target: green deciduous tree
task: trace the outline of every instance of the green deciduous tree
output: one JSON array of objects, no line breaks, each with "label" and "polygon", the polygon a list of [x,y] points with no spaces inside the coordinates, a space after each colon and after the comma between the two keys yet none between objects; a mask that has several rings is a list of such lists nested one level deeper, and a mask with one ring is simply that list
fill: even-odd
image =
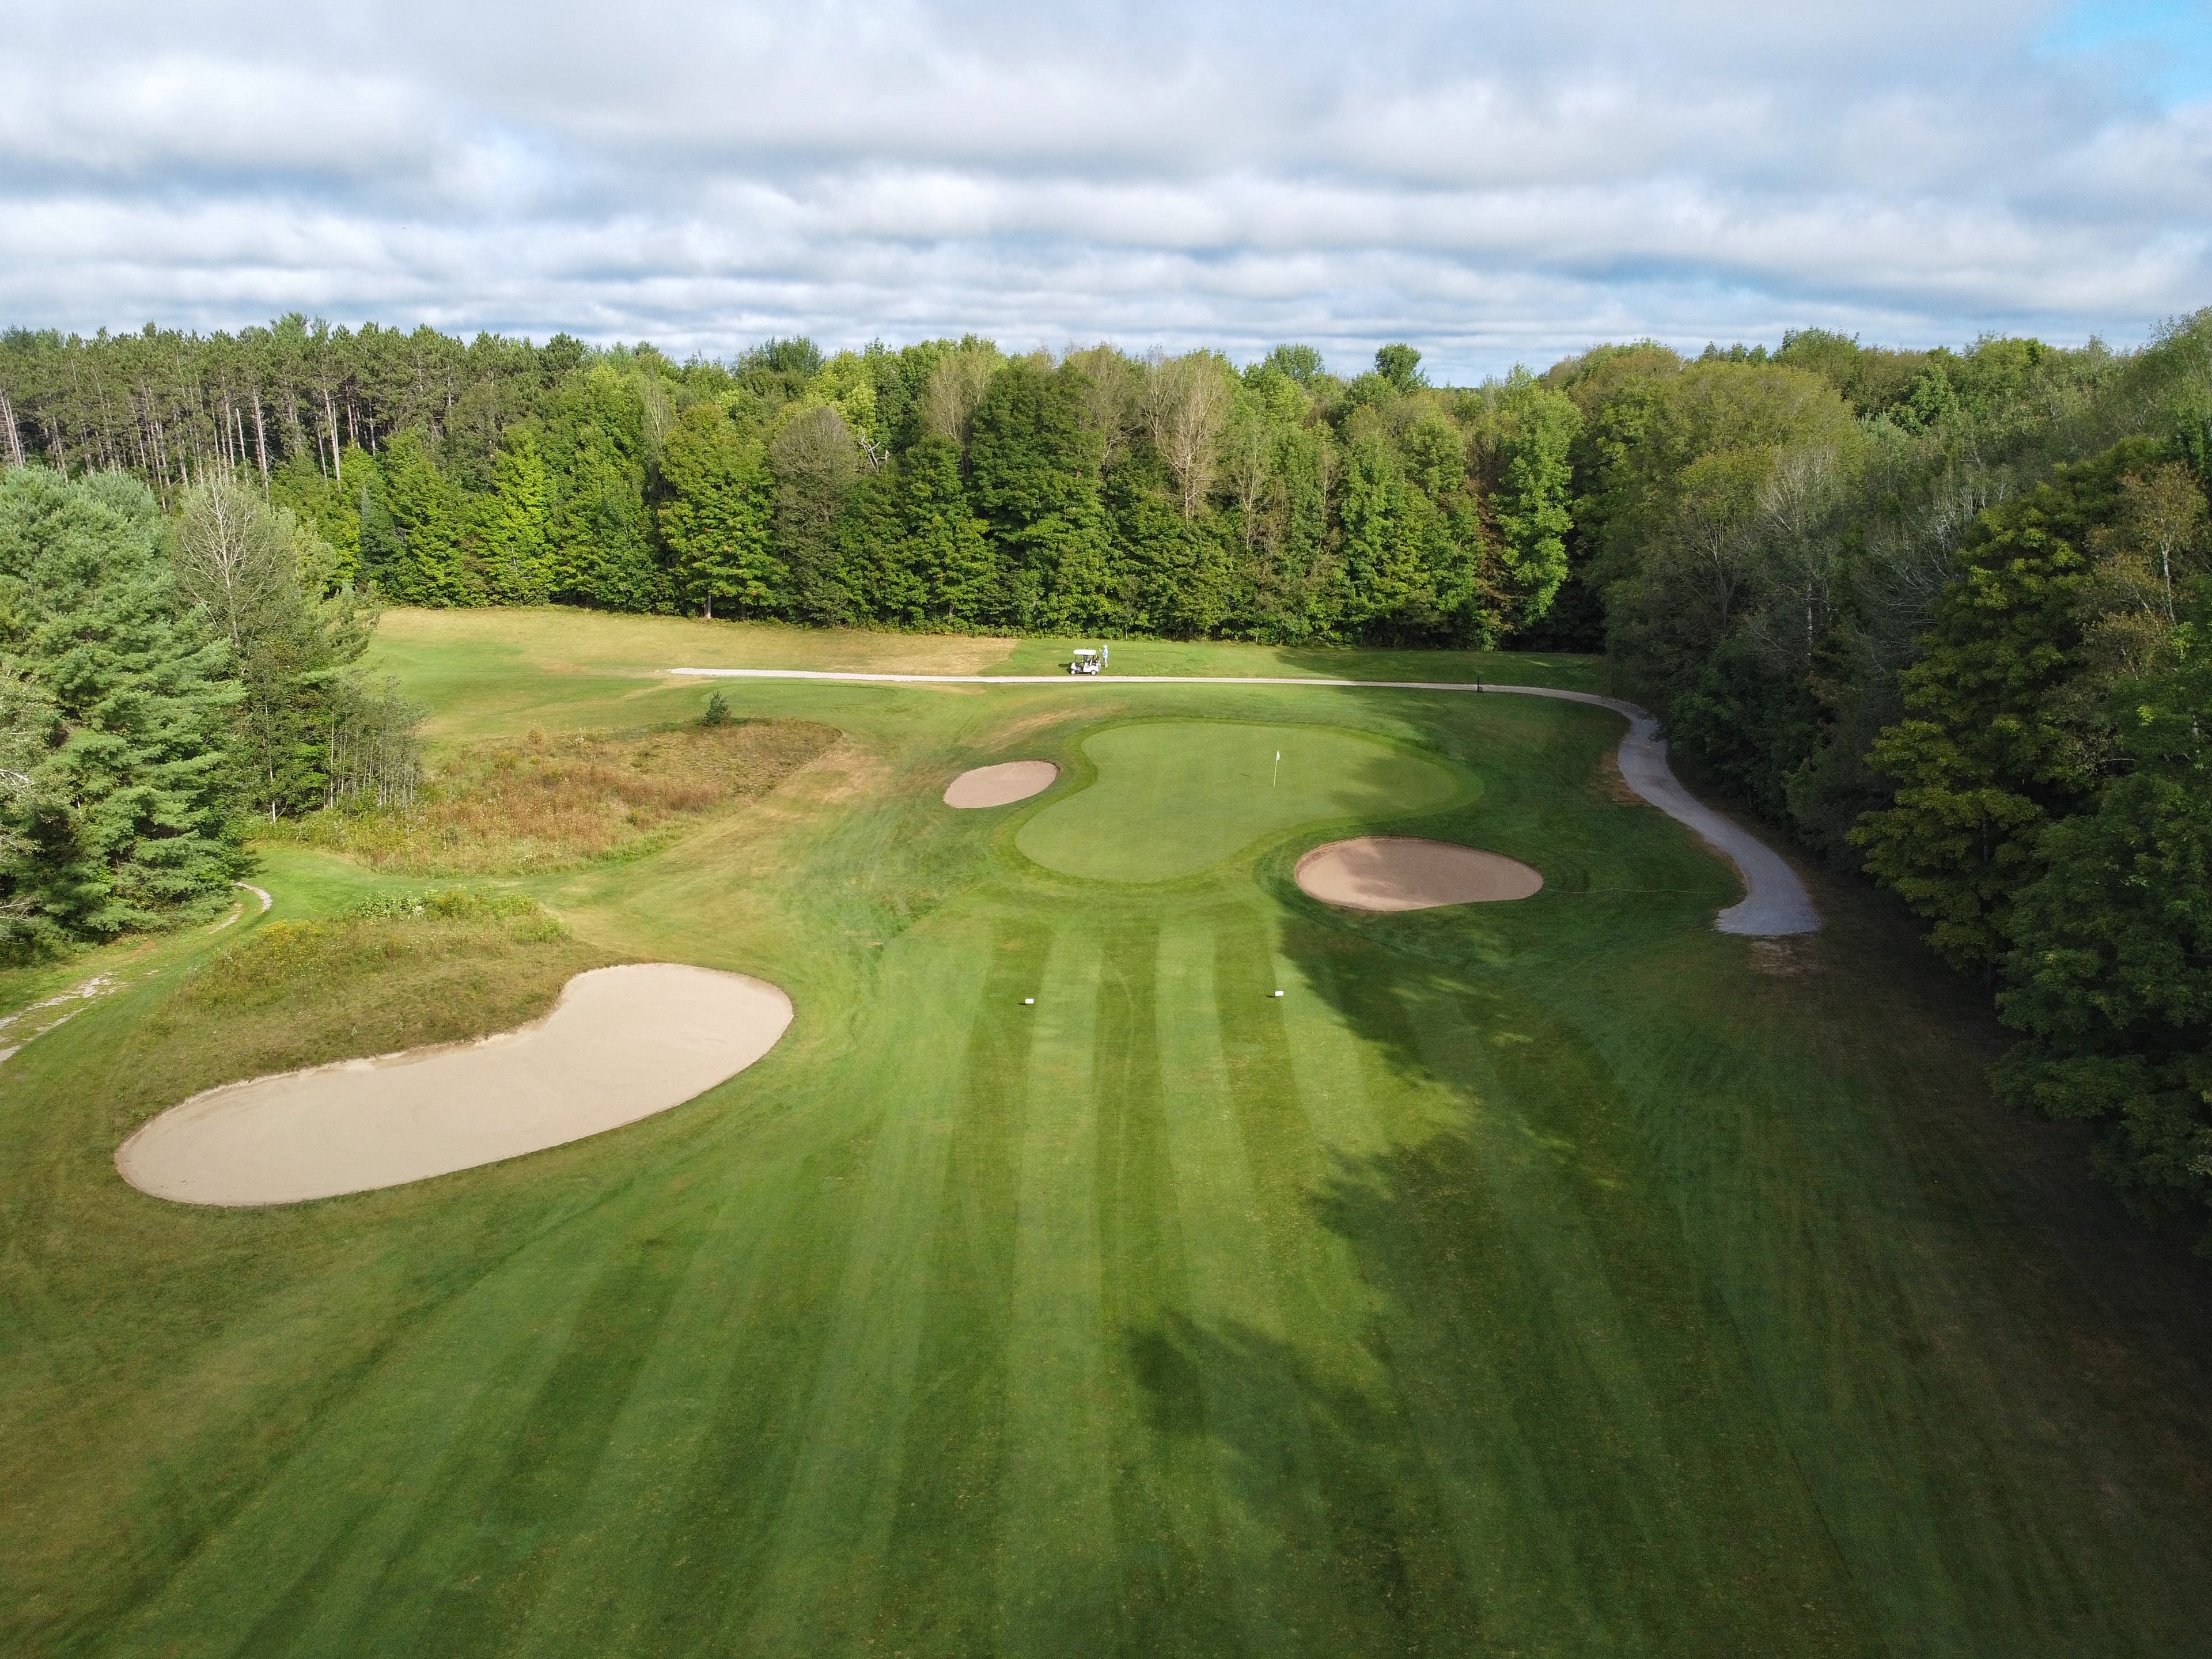
[{"label": "green deciduous tree", "polygon": [[2091,578],[2090,532],[2114,519],[2121,479],[2155,459],[2148,444],[2137,440],[2080,465],[2061,469],[2054,481],[1989,512],[1959,554],[1956,577],[1940,599],[1922,659],[1902,675],[1906,718],[1884,731],[1873,750],[1873,763],[1897,785],[1893,805],[1868,815],[1852,838],[1865,850],[1867,867],[1930,923],[1929,941],[1954,964],[1990,969],[2001,954],[2011,896],[2044,868],[2039,841],[2045,826],[2078,809],[2093,791],[2096,775],[2063,690],[2082,668],[2083,599]]},{"label": "green deciduous tree", "polygon": [[1410,344],[1395,342],[1378,348],[1374,359],[1375,372],[1393,388],[1401,393],[1409,393],[1427,383],[1419,368],[1422,354]]},{"label": "green deciduous tree", "polygon": [[1034,360],[1020,358],[997,371],[974,417],[970,441],[973,495],[1006,556],[1010,620],[1024,628],[1069,632],[1094,630],[1109,624],[1116,608],[1115,573],[1099,486],[1103,441],[1085,426],[1082,383],[1076,374]]},{"label": "green deciduous tree", "polygon": [[820,626],[854,621],[856,599],[844,582],[844,545],[840,534],[848,498],[863,471],[860,448],[836,408],[818,404],[799,410],[777,432],[769,449],[775,480],[775,541],[789,573],[789,605],[795,617]]},{"label": "green deciduous tree", "polygon": [[2140,1209],[2159,1213],[2185,1200],[2212,1200],[2212,630],[2199,623],[2180,630],[2172,665],[2122,687],[2121,743],[2134,769],[2104,789],[2094,809],[2051,827],[2042,841],[2044,874],[2019,894],[2006,919],[2008,988],[1998,1000],[2006,1021],[2027,1034],[1996,1071],[1999,1090],[2016,1104],[2099,1125],[2100,1166]]},{"label": "green deciduous tree", "polygon": [[1583,426],[1580,412],[1565,395],[1545,388],[1517,368],[1499,398],[1501,474],[1494,499],[1504,586],[1516,601],[1516,623],[1533,622],[1546,614],[1568,572],[1567,537],[1572,527],[1571,451]]},{"label": "green deciduous tree", "polygon": [[932,621],[955,627],[977,627],[999,623],[1005,618],[1000,565],[988,538],[988,525],[972,513],[961,473],[959,445],[950,436],[932,434],[921,438],[908,453],[899,470],[900,526],[904,561],[923,586],[925,614]]}]

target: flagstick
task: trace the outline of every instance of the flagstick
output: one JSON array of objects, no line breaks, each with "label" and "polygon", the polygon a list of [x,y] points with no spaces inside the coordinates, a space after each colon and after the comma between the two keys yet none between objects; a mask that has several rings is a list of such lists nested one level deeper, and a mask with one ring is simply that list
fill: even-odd
[{"label": "flagstick", "polygon": [[1279,750],[1276,754],[1273,774],[1271,779],[1271,789],[1274,787],[1279,781],[1281,753]]}]

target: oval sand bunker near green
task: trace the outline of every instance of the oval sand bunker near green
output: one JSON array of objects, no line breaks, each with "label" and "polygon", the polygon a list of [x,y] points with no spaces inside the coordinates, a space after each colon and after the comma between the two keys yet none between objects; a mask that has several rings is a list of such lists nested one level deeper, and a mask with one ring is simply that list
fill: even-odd
[{"label": "oval sand bunker near green", "polygon": [[773,1048],[793,1018],[791,1001],[777,987],[743,975],[677,964],[641,964],[599,969],[572,978],[544,1021],[475,1042],[331,1065],[224,1085],[193,1097],[143,1125],[116,1153],[118,1170],[141,1191],[180,1202],[228,1206],[280,1204],[389,1187],[504,1160],[608,1131],[683,1103],[748,1066]]},{"label": "oval sand bunker near green", "polygon": [[1100,881],[1139,883],[1178,878],[1209,867],[1270,835],[1316,820],[1396,817],[1441,805],[1453,797],[1459,786],[1444,768],[1382,742],[1335,728],[1202,721],[1153,721],[1114,726],[1085,739],[1082,748],[1099,772],[1093,785],[1045,807],[1019,830],[1015,846],[1035,862],[1063,873]]},{"label": "oval sand bunker near green", "polygon": [[1311,850],[1300,860],[1295,873],[1298,886],[1312,896],[1344,908],[1379,912],[1398,912],[1474,902],[1510,901],[1530,897],[1543,887],[1541,873],[1520,861],[1478,848],[1419,838],[1377,836],[1336,842]]},{"label": "oval sand bunker near green", "polygon": [[1058,768],[1050,762],[1030,760],[1000,763],[965,771],[949,784],[943,796],[945,804],[954,808],[972,809],[1000,806],[1028,799],[1048,788],[1058,777]]}]

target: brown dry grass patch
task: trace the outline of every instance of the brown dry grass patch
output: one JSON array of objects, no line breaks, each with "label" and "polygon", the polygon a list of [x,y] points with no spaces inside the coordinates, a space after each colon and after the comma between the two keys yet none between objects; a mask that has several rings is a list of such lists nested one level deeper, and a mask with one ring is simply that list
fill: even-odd
[{"label": "brown dry grass patch", "polygon": [[1597,799],[1609,803],[1632,805],[1646,805],[1642,799],[1627,783],[1620,770],[1616,756],[1609,751],[1601,759],[1593,787]]},{"label": "brown dry grass patch", "polygon": [[1748,963],[1753,972],[1773,977],[1794,978],[1814,975],[1822,971],[1816,935],[1753,939],[1749,942]]},{"label": "brown dry grass patch", "polygon": [[116,1104],[128,1127],[157,1107],[222,1082],[431,1044],[465,1041],[523,1025],[550,1012],[565,983],[576,974],[624,959],[619,954],[573,937],[557,921],[527,899],[450,892],[331,919],[267,922],[234,949],[207,961],[127,1040],[145,1062],[125,1069],[130,1079]]},{"label": "brown dry grass patch", "polygon": [[629,734],[531,732],[524,739],[478,743],[452,750],[435,763],[415,807],[407,811],[319,814],[297,827],[298,839],[353,856],[377,869],[423,874],[532,874],[650,851],[690,823],[766,794],[838,740],[836,729],[803,721],[758,720],[717,727],[690,726]]}]

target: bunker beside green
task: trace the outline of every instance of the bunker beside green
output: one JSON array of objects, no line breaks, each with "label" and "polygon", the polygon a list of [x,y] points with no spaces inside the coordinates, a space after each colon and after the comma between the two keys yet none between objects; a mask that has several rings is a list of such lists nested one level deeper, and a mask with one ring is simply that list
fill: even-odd
[{"label": "bunker beside green", "polygon": [[[258,950],[270,930],[428,884],[278,845],[255,874],[276,910],[112,955],[120,987],[0,1065],[0,1653],[45,1656],[1636,1655],[2196,1656],[2212,1626],[2212,1289],[2206,1264],[2120,1212],[2074,1132],[1996,1109],[1983,1079],[2004,1037],[1877,896],[1819,882],[1825,933],[1778,943],[1719,934],[1711,920],[1739,890],[1727,867],[1607,774],[1621,723],[1602,709],[1529,698],[1218,685],[898,686],[669,679],[708,641],[731,663],[933,668],[983,646],[560,613],[390,613],[375,659],[430,705],[439,744],[696,720],[715,689],[740,719],[801,718],[844,735],[766,796],[704,817],[652,852],[495,884],[536,897],[568,929],[331,921]],[[111,1160],[135,1126],[278,1044],[305,1060],[395,1045],[392,1009],[511,1024],[569,972],[612,960],[694,963],[775,982],[797,1012],[775,1050],[702,1098],[592,1139],[411,1186],[260,1211],[169,1205],[124,1185]],[[1323,906],[1291,879],[1302,851],[1351,834],[1430,835],[1534,864],[1546,885],[1523,901],[1377,915]],[[1033,805],[950,811],[945,781],[973,766],[1049,758],[1064,776]],[[1271,672],[1260,647],[1173,647],[1176,672]],[[1285,796],[1262,811],[1252,769],[1281,747]],[[1357,675],[1357,653],[1280,656]]]},{"label": "bunker beside green", "polygon": [[1270,834],[1311,823],[1350,818],[1368,823],[1419,813],[1449,799],[1456,787],[1450,774],[1421,757],[1358,733],[1326,727],[1182,720],[1143,721],[1109,727],[1084,739],[1079,750],[1097,770],[1090,787],[1063,795],[1023,825],[1015,840],[1021,853],[1050,869],[1100,882],[1152,882],[1181,878],[1219,862]]}]

